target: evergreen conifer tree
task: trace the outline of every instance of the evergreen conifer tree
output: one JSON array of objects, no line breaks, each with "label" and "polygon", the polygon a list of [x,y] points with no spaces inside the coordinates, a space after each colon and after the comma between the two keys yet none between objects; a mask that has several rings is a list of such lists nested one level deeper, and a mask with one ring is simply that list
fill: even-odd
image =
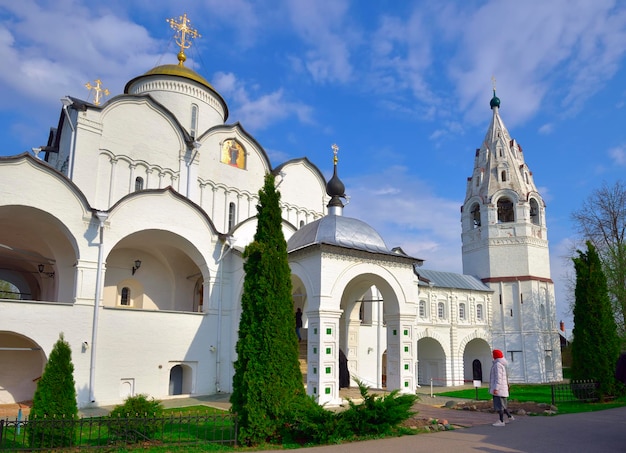
[{"label": "evergreen conifer tree", "polygon": [[576,274],[573,339],[572,346],[572,378],[576,380],[595,380],[599,382],[599,392],[601,398],[608,395],[615,395],[616,387],[615,371],[620,349],[620,342],[608,292],[607,281],[598,255],[594,246],[588,240],[587,245],[587,252],[578,251],[578,257],[573,258]]},{"label": "evergreen conifer tree", "polygon": [[[71,357],[71,349],[61,333],[51,352],[43,374],[37,385],[29,418],[33,423],[28,425],[28,433],[31,447],[42,448],[64,447],[71,446],[74,442],[75,425],[74,421],[78,418],[75,383],[73,374],[74,368]],[[56,419],[56,423],[49,422]]]},{"label": "evergreen conifer tree", "polygon": [[259,203],[257,207],[257,229],[253,242],[246,247],[244,254],[246,261],[244,265],[245,274],[238,342],[236,346],[237,360],[234,365],[233,392],[231,396],[232,410],[238,414],[240,427],[239,441],[250,444],[274,440],[291,405],[305,396],[298,360],[298,349],[293,308],[291,277],[285,241],[281,226],[282,218],[279,204],[280,194],[276,189],[274,176],[267,173],[263,189],[259,190]]}]

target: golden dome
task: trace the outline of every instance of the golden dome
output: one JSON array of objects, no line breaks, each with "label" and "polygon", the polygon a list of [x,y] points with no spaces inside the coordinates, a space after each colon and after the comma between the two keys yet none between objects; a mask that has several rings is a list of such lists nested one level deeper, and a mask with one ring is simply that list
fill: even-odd
[{"label": "golden dome", "polygon": [[184,66],[176,64],[166,64],[154,68],[146,72],[143,76],[158,75],[168,75],[181,77],[189,79],[197,82],[212,90],[215,90],[208,81],[203,77],[196,72]]}]

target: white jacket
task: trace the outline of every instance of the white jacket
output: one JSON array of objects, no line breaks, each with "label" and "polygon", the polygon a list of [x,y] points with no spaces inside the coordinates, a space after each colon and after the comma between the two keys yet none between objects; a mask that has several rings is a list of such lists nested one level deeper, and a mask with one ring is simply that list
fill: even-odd
[{"label": "white jacket", "polygon": [[509,397],[509,390],[507,374],[506,367],[508,363],[505,358],[499,358],[494,360],[491,368],[490,375],[490,386],[489,390],[490,394],[494,395],[494,390],[497,390],[497,396],[502,397]]}]

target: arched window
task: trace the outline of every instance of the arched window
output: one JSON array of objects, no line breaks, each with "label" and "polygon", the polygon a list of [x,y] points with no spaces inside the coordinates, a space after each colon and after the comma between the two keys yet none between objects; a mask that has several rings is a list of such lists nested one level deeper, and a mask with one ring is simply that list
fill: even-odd
[{"label": "arched window", "polygon": [[420,300],[419,305],[419,316],[423,318],[427,317],[426,316],[426,303],[424,300]]},{"label": "arched window", "polygon": [[438,318],[441,319],[445,319],[445,306],[443,302],[439,302],[438,305]]},{"label": "arched window", "polygon": [[299,223],[299,228],[302,228],[305,224],[304,220],[301,220]]},{"label": "arched window", "polygon": [[135,182],[135,191],[138,191],[143,190],[144,186],[144,181],[142,177],[136,177]]},{"label": "arched window", "polygon": [[507,197],[503,197],[498,200],[497,205],[498,223],[502,223],[513,222],[515,219],[513,206],[513,202]]},{"label": "arched window", "polygon": [[459,319],[461,320],[465,320],[466,318],[466,307],[465,303],[460,303],[459,306]]},{"label": "arched window", "polygon": [[195,138],[197,133],[198,119],[198,107],[196,104],[192,104],[191,109],[191,119],[190,130],[190,134],[192,138]]},{"label": "arched window", "polygon": [[526,183],[529,184],[529,181],[528,172],[524,172],[525,178]]},{"label": "arched window", "polygon": [[506,182],[507,180],[507,175],[506,170],[502,170],[501,175],[501,180],[502,182]]},{"label": "arched window", "polygon": [[228,227],[229,231],[235,226],[236,218],[236,206],[234,202],[230,202],[232,203],[229,203],[228,223]]},{"label": "arched window", "polygon": [[481,304],[477,304],[476,309],[476,316],[478,321],[482,321],[483,319],[483,305]]},{"label": "arched window", "polygon": [[479,205],[480,204],[477,203],[473,204],[470,211],[472,220],[472,228],[476,228],[481,226],[480,209]]},{"label": "arched window", "polygon": [[530,219],[533,224],[538,225],[540,224],[539,206],[537,201],[535,199],[531,199],[530,202]]},{"label": "arched window", "polygon": [[129,306],[130,304],[130,288],[126,287],[123,287],[121,291],[120,305],[125,306]]}]

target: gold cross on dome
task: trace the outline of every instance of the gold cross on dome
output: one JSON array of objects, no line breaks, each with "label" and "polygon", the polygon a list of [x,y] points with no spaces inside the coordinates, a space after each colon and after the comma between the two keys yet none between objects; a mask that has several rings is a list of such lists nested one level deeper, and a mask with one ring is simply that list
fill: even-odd
[{"label": "gold cross on dome", "polygon": [[334,156],[333,159],[334,164],[337,164],[338,158],[337,156],[339,148],[337,144],[333,144],[331,147],[333,151]]},{"label": "gold cross on dome", "polygon": [[108,89],[102,87],[102,83],[100,79],[97,79],[94,81],[95,85],[93,85],[89,82],[84,85],[89,90],[95,92],[94,97],[94,105],[100,105],[100,100],[101,102],[102,97],[107,96],[110,94]]},{"label": "gold cross on dome", "polygon": [[190,27],[190,22],[187,17],[186,12],[183,16],[179,16],[179,22],[172,18],[166,20],[170,25],[172,29],[176,30],[175,39],[177,44],[180,48],[182,52],[191,46],[191,40],[197,38],[201,37],[197,30]]}]

